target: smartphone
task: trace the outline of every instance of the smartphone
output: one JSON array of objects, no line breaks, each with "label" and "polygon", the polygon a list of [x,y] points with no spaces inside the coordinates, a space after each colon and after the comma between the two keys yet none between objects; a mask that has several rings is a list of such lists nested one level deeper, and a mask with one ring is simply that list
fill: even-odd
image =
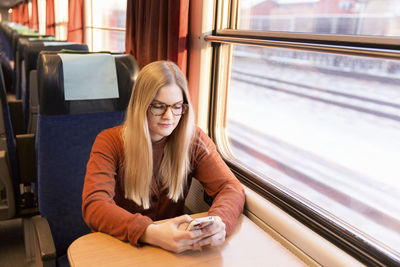
[{"label": "smartphone", "polygon": [[190,222],[186,229],[186,231],[198,230],[213,224],[214,222],[214,220],[212,216],[207,216],[209,217],[204,217],[195,219]]}]

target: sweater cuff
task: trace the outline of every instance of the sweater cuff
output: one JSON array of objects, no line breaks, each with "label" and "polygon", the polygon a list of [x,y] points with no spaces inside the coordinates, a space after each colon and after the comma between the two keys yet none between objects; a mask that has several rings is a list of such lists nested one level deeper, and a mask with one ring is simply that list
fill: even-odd
[{"label": "sweater cuff", "polygon": [[129,243],[136,246],[140,246],[139,240],[140,238],[143,234],[148,226],[154,222],[147,216],[142,216],[142,217],[131,222],[128,228],[128,237]]}]

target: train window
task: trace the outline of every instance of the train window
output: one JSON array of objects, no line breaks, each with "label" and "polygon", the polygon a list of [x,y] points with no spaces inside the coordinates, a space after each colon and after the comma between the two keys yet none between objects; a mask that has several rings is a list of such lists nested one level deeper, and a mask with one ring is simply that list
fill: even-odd
[{"label": "train window", "polygon": [[229,92],[227,103],[227,133],[231,143],[234,157],[239,161],[266,179],[272,179],[292,193],[297,194],[363,232],[364,234],[400,251],[400,210],[396,200],[400,194],[400,185],[398,180],[400,151],[400,96],[398,88],[400,81],[400,62],[396,61],[274,48],[260,48],[248,46],[234,46],[233,51]]},{"label": "train window", "polygon": [[54,1],[55,25],[55,31],[56,39],[59,40],[67,40],[68,28],[68,0],[57,0],[59,1]]},{"label": "train window", "polygon": [[32,1],[30,0],[28,2],[28,13],[29,21],[33,20],[32,19]]},{"label": "train window", "polygon": [[85,1],[85,12],[86,17],[85,26],[85,39],[91,51],[100,51],[125,52],[125,34],[126,14],[127,0],[116,0],[112,1],[106,0],[99,0],[95,1],[91,0],[89,1]]},{"label": "train window", "polygon": [[239,11],[239,29],[248,30],[294,32],[323,34],[363,35],[390,36],[400,36],[399,27],[400,10],[397,1],[358,1],[354,0],[334,1],[300,0],[262,1],[242,0]]},{"label": "train window", "polygon": [[212,133],[221,153],[244,182],[273,201],[330,240],[367,264],[387,264],[400,262],[400,209],[397,204],[400,193],[400,166],[397,162],[400,157],[400,93],[400,50],[394,43],[399,43],[400,23],[398,25],[400,1],[331,1],[327,0],[311,1],[282,0],[272,1],[243,1],[220,2],[216,10],[218,18],[214,34],[206,37],[207,41],[214,42],[214,102]]},{"label": "train window", "polygon": [[39,34],[44,35],[46,34],[46,0],[37,0],[38,12]]}]

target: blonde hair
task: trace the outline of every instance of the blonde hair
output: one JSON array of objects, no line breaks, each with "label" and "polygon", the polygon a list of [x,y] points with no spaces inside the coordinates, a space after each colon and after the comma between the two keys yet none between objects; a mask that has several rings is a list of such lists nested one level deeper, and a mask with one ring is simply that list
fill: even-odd
[{"label": "blonde hair", "polygon": [[124,186],[125,198],[133,200],[138,205],[147,210],[150,206],[150,189],[153,173],[153,163],[152,146],[147,119],[147,111],[152,101],[156,95],[159,89],[167,85],[176,84],[182,91],[184,102],[188,104],[188,109],[182,116],[177,126],[168,138],[164,148],[164,154],[158,172],[156,176],[161,182],[163,189],[168,189],[168,197],[176,202],[183,196],[184,189],[186,185],[186,177],[190,171],[190,148],[194,135],[194,118],[193,109],[190,102],[186,78],[175,63],[167,61],[158,61],[146,65],[140,72],[134,85],[123,126],[122,137],[124,145],[125,158],[124,163]]}]

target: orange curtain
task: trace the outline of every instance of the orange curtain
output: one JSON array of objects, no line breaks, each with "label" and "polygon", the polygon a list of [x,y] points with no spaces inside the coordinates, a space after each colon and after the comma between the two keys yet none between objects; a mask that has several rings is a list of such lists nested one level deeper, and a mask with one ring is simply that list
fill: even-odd
[{"label": "orange curtain", "polygon": [[28,2],[26,1],[24,1],[22,5],[22,23],[20,23],[26,26],[29,26],[29,17]]},{"label": "orange curtain", "polygon": [[159,60],[170,60],[175,62],[180,67],[184,74],[186,74],[187,68],[188,27],[189,4],[189,0],[127,0],[126,38],[125,42],[126,52],[132,54],[137,61],[140,68],[151,62]]},{"label": "orange curtain", "polygon": [[67,40],[71,42],[82,43],[83,43],[83,0],[70,0],[69,3],[69,13],[68,18],[69,16],[68,25],[68,35]]},{"label": "orange curtain", "polygon": [[17,23],[22,25],[23,23],[23,13],[24,5],[22,2],[20,5],[19,3],[18,10],[19,10],[18,13],[18,21]]},{"label": "orange curtain", "polygon": [[12,8],[12,22],[17,23],[19,23],[19,6],[16,6]]},{"label": "orange curtain", "polygon": [[38,19],[38,11],[37,0],[31,0],[32,8],[32,14],[31,18],[29,22],[29,27],[34,30],[37,31],[39,30]]},{"label": "orange curtain", "polygon": [[55,23],[54,4],[54,0],[46,0],[46,35],[50,35],[55,36]]}]

